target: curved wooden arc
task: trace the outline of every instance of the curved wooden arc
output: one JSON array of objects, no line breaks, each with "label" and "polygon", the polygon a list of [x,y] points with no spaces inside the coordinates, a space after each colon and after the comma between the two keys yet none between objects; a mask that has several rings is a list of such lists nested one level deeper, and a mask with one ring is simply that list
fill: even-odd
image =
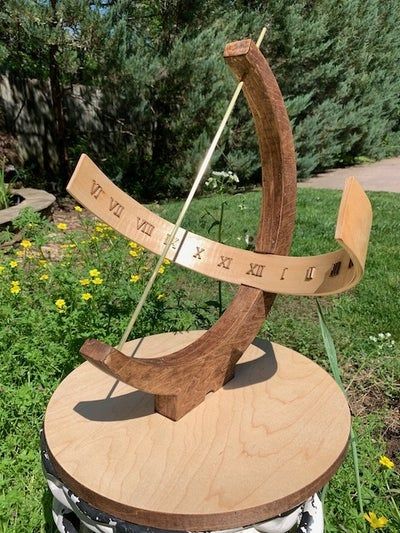
[{"label": "curved wooden arc", "polygon": [[[156,392],[155,406],[157,411],[172,419],[177,420],[203,400],[207,393],[216,390],[233,377],[235,364],[253,340],[272,306],[276,295],[251,287],[242,286],[226,311],[213,327],[189,346],[168,356],[157,359],[150,367],[142,361],[121,355],[116,355],[118,368],[107,365],[115,358],[109,359],[103,349],[98,352],[92,341],[82,347],[81,353],[90,360],[119,379],[133,379],[136,387],[147,392],[159,391],[159,370],[161,366],[172,365],[176,370],[167,376],[172,383],[165,383],[165,392]],[[245,40],[227,45],[224,55],[226,61],[238,78],[244,80],[244,93],[252,112],[259,141],[262,166],[263,202],[256,247],[256,252],[285,254],[289,252],[295,220],[296,176],[295,154],[290,124],[279,87],[266,60],[251,40]],[[109,211],[116,220],[112,226],[123,234],[125,226],[130,227],[122,214],[126,211],[118,198],[110,197]],[[104,198],[103,190],[98,188],[96,178],[89,175],[85,194],[79,195],[83,205],[89,205],[85,200]],[[136,229],[151,235],[147,220],[136,219]],[[67,188],[74,197],[73,185]]]},{"label": "curved wooden arc", "polygon": [[[359,282],[363,274],[372,217],[372,212],[369,200],[356,178],[347,179],[339,210],[335,238],[343,249],[315,256],[300,257],[272,254],[264,255],[219,243],[180,228],[173,248],[171,248],[167,256],[173,262],[207,276],[230,283],[246,285],[271,293],[310,296],[322,296],[344,292]],[[128,238],[157,254],[161,254],[168,235],[172,232],[173,224],[158,216],[124,193],[104,175],[101,171],[87,156],[82,155],[68,189],[71,194],[97,216]],[[117,223],[110,207],[116,202],[124,208]],[[102,194],[96,199],[89,191],[93,187],[101,187]]]}]

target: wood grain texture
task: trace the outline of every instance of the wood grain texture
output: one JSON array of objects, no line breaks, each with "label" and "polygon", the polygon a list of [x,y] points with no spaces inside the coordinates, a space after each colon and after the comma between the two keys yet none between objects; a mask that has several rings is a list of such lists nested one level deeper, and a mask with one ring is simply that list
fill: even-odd
[{"label": "wood grain texture", "polygon": [[[159,528],[199,531],[239,527],[268,519],[301,503],[327,482],[338,468],[344,456],[350,431],[350,416],[346,400],[333,379],[312,361],[287,348],[256,339],[236,367],[235,377],[216,393],[208,395],[203,403],[176,423],[153,412],[152,396],[121,383],[114,388],[115,380],[86,362],[64,380],[51,398],[45,415],[44,430],[51,458],[62,481],[80,497],[96,507],[130,522]],[[131,342],[125,349],[129,351],[136,350],[142,360],[183,349],[202,337],[202,332],[162,334]]]},{"label": "wood grain texture", "polygon": [[[225,59],[237,76],[244,78],[245,95],[253,115],[259,140],[260,152],[262,161],[263,191],[263,204],[258,233],[255,252],[287,254],[290,248],[294,226],[296,190],[296,168],[293,142],[290,124],[280,91],[275,79],[265,59],[254,43],[246,41],[246,49],[239,55],[237,45],[233,54],[228,46],[225,51]],[[175,370],[183,368],[182,361],[199,361],[204,373],[188,380],[190,385],[180,391],[179,396],[159,394],[156,399],[155,404],[157,411],[172,419],[177,420],[193,408],[193,398],[197,398],[196,403],[202,400],[208,392],[222,386],[233,375],[235,364],[252,341],[263,323],[276,296],[248,286],[242,286],[226,311],[213,327],[191,345],[168,356],[163,357],[160,364],[165,365],[172,361],[180,361]],[[113,198],[113,202],[109,204],[109,210],[115,218],[122,218],[120,202]],[[141,227],[147,233],[153,234],[152,222],[147,220],[147,225]],[[99,197],[104,194],[98,188],[95,193],[90,195]],[[118,230],[124,230],[122,221],[116,225]],[[184,368],[180,374],[181,380],[185,378]],[[114,368],[108,367],[108,371],[115,375]],[[143,221],[136,220],[136,229]],[[220,366],[212,365],[214,358]],[[127,360],[119,369],[127,367]],[[94,362],[99,364],[99,357]]]}]

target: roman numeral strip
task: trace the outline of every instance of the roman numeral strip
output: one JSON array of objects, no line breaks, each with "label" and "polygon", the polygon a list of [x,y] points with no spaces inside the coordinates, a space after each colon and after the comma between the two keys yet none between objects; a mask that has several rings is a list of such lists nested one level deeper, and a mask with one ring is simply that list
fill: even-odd
[{"label": "roman numeral strip", "polygon": [[[258,288],[268,292],[285,294],[317,296],[342,292],[355,285],[362,276],[367,248],[365,243],[362,247],[357,242],[367,242],[368,238],[353,242],[353,234],[369,234],[371,222],[371,211],[369,201],[355,178],[348,178],[339,211],[335,238],[342,248],[336,252],[310,257],[279,256],[271,254],[261,254],[228,246],[180,229],[167,256],[178,264],[219,280]],[[124,193],[104,175],[88,157],[83,154],[68,186],[68,191],[83,205],[130,240],[135,241],[155,254],[161,254],[166,241],[172,232],[173,224],[161,218]],[[119,223],[123,217],[124,224]]]}]

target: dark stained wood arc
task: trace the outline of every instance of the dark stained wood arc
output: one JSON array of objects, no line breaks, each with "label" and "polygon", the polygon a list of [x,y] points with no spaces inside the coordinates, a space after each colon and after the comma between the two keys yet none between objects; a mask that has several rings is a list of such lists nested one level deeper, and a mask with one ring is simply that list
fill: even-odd
[{"label": "dark stained wood arc", "polygon": [[[271,308],[276,295],[242,285],[237,294],[223,315],[212,328],[190,345],[167,356],[154,359],[132,358],[107,345],[96,340],[87,340],[81,348],[81,354],[92,363],[120,380],[146,392],[155,394],[155,410],[172,420],[177,420],[204,400],[206,393],[217,390],[233,377],[235,364],[254,339]],[[267,62],[252,40],[244,40],[228,44],[224,52],[225,60],[238,79],[244,81],[243,90],[254,119],[259,145],[262,169],[262,206],[256,245],[256,252],[285,255],[289,253],[294,228],[296,193],[296,162],[291,127],[279,87]]]}]

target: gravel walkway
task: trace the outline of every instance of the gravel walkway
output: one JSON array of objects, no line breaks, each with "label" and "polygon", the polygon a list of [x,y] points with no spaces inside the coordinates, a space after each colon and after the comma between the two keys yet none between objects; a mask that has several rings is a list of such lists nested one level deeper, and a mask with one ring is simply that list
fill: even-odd
[{"label": "gravel walkway", "polygon": [[323,188],[332,189],[343,189],[345,179],[349,176],[354,176],[358,179],[365,190],[372,191],[383,191],[400,193],[400,157],[396,157],[369,164],[362,165],[337,169],[319,174],[308,180],[298,184],[299,187]]}]

